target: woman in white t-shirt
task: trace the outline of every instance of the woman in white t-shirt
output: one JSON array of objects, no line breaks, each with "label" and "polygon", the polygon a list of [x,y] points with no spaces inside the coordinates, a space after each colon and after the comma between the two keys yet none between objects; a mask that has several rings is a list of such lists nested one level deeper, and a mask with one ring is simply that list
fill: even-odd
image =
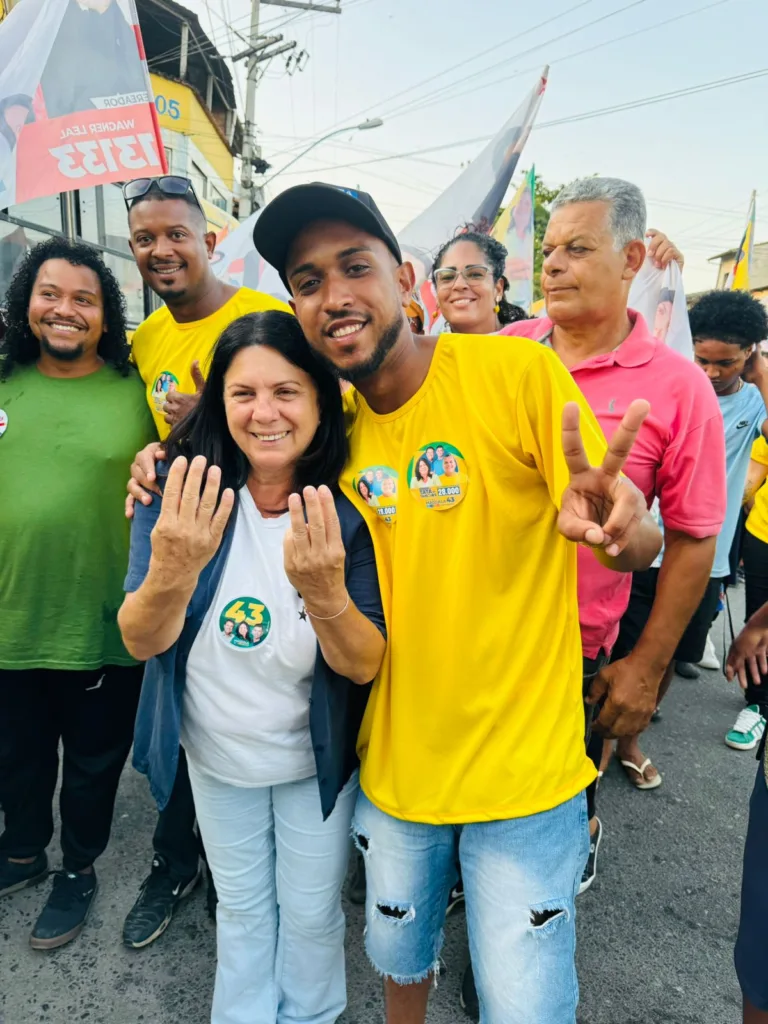
[{"label": "woman in white t-shirt", "polygon": [[186,751],[199,826],[219,898],[217,914],[218,963],[211,1024],[266,1024],[299,1019],[331,1024],[346,1005],[341,889],[347,866],[351,817],[358,789],[355,744],[370,681],[377,675],[385,650],[384,624],[370,535],[360,514],[338,490],[337,481],[348,454],[339,383],[314,357],[294,316],[271,311],[242,317],[225,329],[214,350],[208,380],[197,408],[173,431],[165,446],[170,464],[161,499],[136,507],[125,601],[118,617],[127,648],[148,663],[136,727],[134,763],[149,775],[152,790],[161,805],[170,797],[180,740]]}]

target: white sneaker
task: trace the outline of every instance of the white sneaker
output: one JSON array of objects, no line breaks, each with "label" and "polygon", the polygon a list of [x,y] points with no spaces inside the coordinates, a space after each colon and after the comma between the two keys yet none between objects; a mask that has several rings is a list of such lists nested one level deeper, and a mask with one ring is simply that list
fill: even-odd
[{"label": "white sneaker", "polygon": [[734,750],[752,750],[761,740],[766,727],[766,719],[762,716],[758,705],[749,705],[740,712],[733,727],[725,736],[725,743]]},{"label": "white sneaker", "polygon": [[704,669],[713,670],[721,669],[721,664],[716,652],[715,646],[710,635],[708,635],[705,648],[705,652],[702,658],[697,664]]}]

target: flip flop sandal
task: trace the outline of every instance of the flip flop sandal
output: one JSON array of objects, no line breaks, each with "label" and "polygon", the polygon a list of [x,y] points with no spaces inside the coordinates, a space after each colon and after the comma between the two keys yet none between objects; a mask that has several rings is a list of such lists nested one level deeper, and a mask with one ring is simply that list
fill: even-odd
[{"label": "flip flop sandal", "polygon": [[662,777],[658,772],[655,777],[647,779],[645,773],[648,767],[654,767],[649,757],[638,767],[633,761],[626,760],[621,760],[621,764],[634,787],[640,790],[651,790],[659,787],[662,783]]}]

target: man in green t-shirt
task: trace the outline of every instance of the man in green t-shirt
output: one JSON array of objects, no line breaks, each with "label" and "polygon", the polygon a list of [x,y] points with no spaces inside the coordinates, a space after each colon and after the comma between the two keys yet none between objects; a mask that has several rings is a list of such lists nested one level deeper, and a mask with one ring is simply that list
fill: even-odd
[{"label": "man in green t-shirt", "polygon": [[48,875],[47,847],[53,835],[53,797],[57,781],[59,741],[64,753],[60,802],[63,869],[55,872],[50,895],[29,940],[35,949],[53,949],[74,939],[84,927],[97,887],[93,863],[107,846],[119,778],[132,743],[134,718],[144,669],[124,649],[117,622],[128,558],[129,532],[124,516],[124,480],[136,449],[155,435],[140,379],[128,361],[124,302],[117,281],[91,247],[52,238],[27,253],[13,279],[7,297],[7,331],[0,344],[0,797],[6,824],[0,839],[0,897],[42,881]]}]

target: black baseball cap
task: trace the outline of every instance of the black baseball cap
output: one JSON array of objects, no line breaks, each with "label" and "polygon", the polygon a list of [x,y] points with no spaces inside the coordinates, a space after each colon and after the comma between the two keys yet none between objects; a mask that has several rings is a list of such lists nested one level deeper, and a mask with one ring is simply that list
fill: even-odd
[{"label": "black baseball cap", "polygon": [[318,182],[293,187],[280,194],[263,209],[256,222],[253,234],[254,244],[261,255],[278,271],[283,282],[290,292],[285,266],[291,246],[298,235],[308,224],[318,220],[339,220],[356,226],[385,243],[399,263],[403,262],[400,247],[395,236],[370,195],[363,191]]}]

